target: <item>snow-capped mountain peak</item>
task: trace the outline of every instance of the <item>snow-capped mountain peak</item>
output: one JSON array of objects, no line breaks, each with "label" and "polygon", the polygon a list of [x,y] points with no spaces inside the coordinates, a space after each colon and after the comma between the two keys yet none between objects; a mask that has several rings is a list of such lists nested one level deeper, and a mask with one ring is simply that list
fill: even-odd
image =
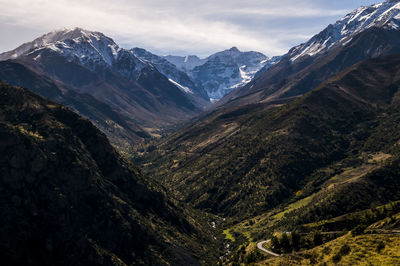
[{"label": "snow-capped mountain peak", "polygon": [[[90,55],[97,57],[110,65],[120,49],[111,38],[107,37],[103,34],[98,32],[93,32],[81,29],[82,28],[76,28],[72,29],[64,29],[51,32],[44,35],[28,43],[24,44],[12,51],[5,53],[0,56],[0,60],[13,59],[25,54],[32,54],[42,49],[50,49],[77,58],[84,58]],[[72,50],[76,50],[73,53]]]},{"label": "snow-capped mountain peak", "polygon": [[198,87],[187,74],[186,72],[181,70],[174,64],[170,62],[164,57],[159,56],[152,53],[144,49],[140,48],[134,48],[130,50],[137,58],[153,65],[158,71],[168,78],[170,82],[186,93],[200,95],[203,99],[208,101],[208,96],[202,87]]},{"label": "snow-capped mountain peak", "polygon": [[206,104],[210,98],[218,100],[233,89],[248,83],[261,68],[266,68],[274,62],[260,52],[243,52],[235,47],[216,53],[204,59],[194,56],[168,56],[162,57],[151,53],[141,48],[135,48],[128,50],[120,47],[110,38],[99,32],[90,31],[78,28],[53,31],[46,34],[9,52],[0,54],[0,60],[23,58],[46,64],[50,60],[55,64],[66,61],[78,64],[94,72],[112,71],[131,81],[137,81],[141,74],[143,69],[152,69],[159,72],[182,91],[188,94],[193,95]]},{"label": "snow-capped mountain peak", "polygon": [[232,47],[228,50],[231,51],[240,52],[238,48],[235,46],[233,47]]},{"label": "snow-capped mountain peak", "polygon": [[369,6],[364,6],[357,9],[347,15],[335,23],[330,25],[317,35],[312,38],[307,42],[294,48],[290,51],[291,61],[294,61],[305,56],[313,56],[322,52],[326,51],[330,48],[336,45],[342,45],[347,43],[357,34],[371,27],[384,27],[397,29],[400,25],[400,0],[389,0],[382,3]]},{"label": "snow-capped mountain peak", "polygon": [[49,48],[62,54],[72,59],[77,59],[81,61],[81,63],[85,64],[89,61],[103,62],[110,66],[111,66],[118,56],[118,53],[121,49],[112,39],[99,32],[93,32],[81,29],[82,28],[76,28],[72,30],[66,29],[49,33],[38,39],[35,44],[38,45],[38,49],[44,49]]},{"label": "snow-capped mountain peak", "polygon": [[194,69],[195,67],[205,63],[205,59],[200,59],[197,55],[179,56],[167,55],[162,57],[169,61],[169,62],[173,64],[179,69],[187,73],[188,73]]},{"label": "snow-capped mountain peak", "polygon": [[191,71],[191,75],[197,83],[205,88],[211,100],[216,101],[220,99],[225,95],[234,89],[243,86],[249,82],[262,67],[268,68],[270,58],[261,53],[252,51],[246,52],[241,52],[236,46],[231,48],[214,54],[205,59],[205,63],[196,67]]},{"label": "snow-capped mountain peak", "polygon": [[114,42],[111,38],[110,38],[99,32],[94,32],[82,29],[77,27],[78,28],[70,29],[65,28],[61,30],[57,30],[46,34],[40,37],[33,41],[37,46],[40,46],[56,42],[61,42],[66,40],[70,40],[83,39],[95,41],[106,40],[110,43],[116,44]]},{"label": "snow-capped mountain peak", "polygon": [[47,57],[51,54],[57,55],[63,57],[68,61],[78,63],[89,69],[94,71],[103,68],[111,68],[127,78],[134,80],[139,76],[141,70],[146,66],[152,67],[150,64],[136,57],[132,52],[120,47],[110,38],[99,32],[90,31],[78,28],[72,29],[64,29],[51,32],[44,35],[28,43],[24,44],[12,51],[4,53],[0,55],[0,60],[14,59],[22,56],[30,58],[36,61],[41,60],[42,57]]},{"label": "snow-capped mountain peak", "polygon": [[217,101],[234,89],[242,86],[248,83],[256,74],[261,69],[265,70],[280,60],[280,57],[269,58],[261,53],[252,51],[248,52],[242,52],[236,47],[232,47],[232,48],[219,52],[213,54],[206,58],[202,59],[196,56],[188,56],[184,57],[180,56],[164,56],[164,58],[188,74],[193,80],[198,87],[202,87],[206,90],[208,95],[213,102]]}]

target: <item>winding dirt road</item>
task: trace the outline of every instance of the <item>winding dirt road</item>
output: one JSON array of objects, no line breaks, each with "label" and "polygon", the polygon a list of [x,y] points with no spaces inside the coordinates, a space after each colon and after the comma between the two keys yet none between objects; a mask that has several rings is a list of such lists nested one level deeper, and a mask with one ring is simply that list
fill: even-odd
[{"label": "winding dirt road", "polygon": [[271,241],[269,240],[264,240],[266,241],[262,241],[258,243],[257,244],[257,248],[262,251],[270,255],[277,257],[281,256],[281,255],[268,250],[263,247],[263,245]]}]

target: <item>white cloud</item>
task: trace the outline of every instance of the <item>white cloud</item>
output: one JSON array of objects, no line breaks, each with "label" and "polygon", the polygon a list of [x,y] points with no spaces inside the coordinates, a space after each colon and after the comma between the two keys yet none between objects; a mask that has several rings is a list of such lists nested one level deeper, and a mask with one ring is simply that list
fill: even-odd
[{"label": "white cloud", "polygon": [[[270,55],[282,54],[288,50],[291,45],[304,41],[314,33],[323,28],[326,24],[315,25],[315,21],[319,19],[326,23],[327,19],[344,15],[348,9],[339,8],[331,9],[316,5],[316,1],[307,0],[303,1],[295,1],[283,0],[279,1],[265,0],[230,1],[200,0],[185,1],[181,0],[168,1],[162,0],[115,0],[111,1],[101,0],[17,0],[0,0],[3,15],[0,19],[0,31],[7,27],[45,32],[64,27],[79,27],[103,32],[126,46],[139,46],[162,53],[196,53],[204,56],[212,52],[236,46],[244,50],[257,50]],[[314,23],[297,23],[290,25],[295,20],[300,21],[314,19]]]}]

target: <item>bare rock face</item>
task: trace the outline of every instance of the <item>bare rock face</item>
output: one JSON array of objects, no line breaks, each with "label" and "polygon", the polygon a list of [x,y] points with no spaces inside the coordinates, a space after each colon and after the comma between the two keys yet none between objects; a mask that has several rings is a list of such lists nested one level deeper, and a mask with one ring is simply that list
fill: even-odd
[{"label": "bare rock face", "polygon": [[195,56],[180,57],[176,56],[165,56],[164,58],[189,75],[197,86],[204,88],[211,100],[215,102],[236,88],[243,86],[249,82],[261,69],[266,70],[279,61],[280,57],[269,58],[261,53],[252,51],[248,52],[242,52],[236,47],[213,54],[203,60]]}]

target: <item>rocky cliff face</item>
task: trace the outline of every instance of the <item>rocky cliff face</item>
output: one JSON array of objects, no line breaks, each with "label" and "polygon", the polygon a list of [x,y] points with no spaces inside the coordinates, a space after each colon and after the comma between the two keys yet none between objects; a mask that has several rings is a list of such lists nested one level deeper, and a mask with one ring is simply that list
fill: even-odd
[{"label": "rocky cliff face", "polygon": [[188,95],[192,100],[196,102],[201,101],[200,105],[207,106],[209,102],[209,98],[207,92],[201,87],[195,84],[191,78],[189,77],[187,73],[181,70],[176,66],[164,58],[149,52],[144,49],[140,48],[135,48],[130,50],[135,56],[146,62],[150,63],[156,67],[158,71],[168,78],[170,82],[171,82]]},{"label": "rocky cliff face", "polygon": [[242,53],[235,47],[231,48],[231,49],[214,54],[207,58],[205,63],[194,68],[192,74],[195,81],[203,86],[214,101],[219,99],[232,90],[245,84],[250,81],[257,71],[260,70],[268,59],[265,55],[255,52],[250,52]]},{"label": "rocky cliff face", "polygon": [[168,60],[187,73],[193,79],[197,86],[204,87],[208,94],[211,100],[215,102],[231,91],[248,83],[261,69],[266,70],[271,66],[279,61],[280,57],[269,58],[261,53],[251,51],[249,52],[241,52],[235,46],[230,49],[216,53],[204,59],[200,59],[195,56],[180,57],[174,56],[165,56],[164,58]]}]

